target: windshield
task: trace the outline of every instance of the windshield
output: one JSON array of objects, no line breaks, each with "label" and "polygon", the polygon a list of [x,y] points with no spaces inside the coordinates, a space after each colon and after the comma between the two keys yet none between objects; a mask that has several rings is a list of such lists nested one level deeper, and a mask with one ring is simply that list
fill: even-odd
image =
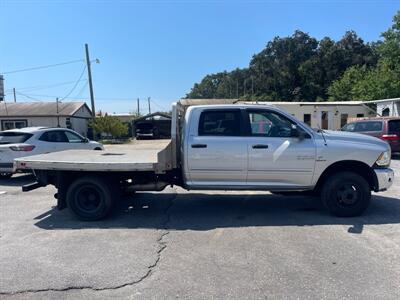
[{"label": "windshield", "polygon": [[33,135],[28,133],[14,132],[0,132],[0,144],[6,144],[19,143],[23,143],[29,139],[29,138]]}]

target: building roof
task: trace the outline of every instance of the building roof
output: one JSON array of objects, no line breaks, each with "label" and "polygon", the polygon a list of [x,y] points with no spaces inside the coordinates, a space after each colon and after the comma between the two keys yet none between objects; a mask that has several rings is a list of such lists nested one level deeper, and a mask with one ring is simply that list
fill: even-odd
[{"label": "building roof", "polygon": [[237,102],[239,100],[237,99],[181,99],[180,98],[179,103],[184,106],[201,105],[224,104],[232,104]]},{"label": "building roof", "polygon": [[85,102],[58,102],[58,114],[57,111],[57,102],[38,102],[12,103],[0,102],[0,117],[22,117],[59,116],[68,117],[72,116],[80,109],[85,106],[89,112],[91,111]]},{"label": "building roof", "polygon": [[394,102],[392,103],[396,102],[400,102],[400,98],[391,98],[387,99],[375,100],[370,101],[366,101],[364,102],[371,103],[379,103]]},{"label": "building roof", "polygon": [[395,98],[391,99],[386,99],[367,101],[332,101],[310,102],[303,102],[281,101],[257,101],[259,102],[234,99],[182,99],[178,102],[184,106],[198,105],[217,104],[232,104],[236,103],[249,104],[279,105],[298,105],[302,106],[309,105],[339,106],[337,105],[350,106],[354,106],[371,103],[392,102],[399,102],[400,98]]},{"label": "building roof", "polygon": [[360,105],[366,103],[363,101],[343,101],[323,102],[285,102],[281,101],[277,102],[267,102],[263,101],[258,102],[250,101],[240,101],[240,103],[247,104],[271,105],[291,105],[308,106],[312,105],[313,106],[355,106]]},{"label": "building roof", "polygon": [[165,113],[161,112],[156,112],[151,114],[150,114],[140,117],[136,119],[135,118],[135,122],[143,121],[146,120],[151,119],[166,120],[170,120],[171,118],[171,116]]}]

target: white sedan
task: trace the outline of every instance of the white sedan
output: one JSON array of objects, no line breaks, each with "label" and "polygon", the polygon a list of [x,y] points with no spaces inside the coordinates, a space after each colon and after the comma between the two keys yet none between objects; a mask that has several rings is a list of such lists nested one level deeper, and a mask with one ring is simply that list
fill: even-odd
[{"label": "white sedan", "polygon": [[13,167],[13,162],[15,158],[65,150],[72,149],[81,149],[104,150],[103,145],[95,141],[91,141],[72,130],[64,128],[27,127],[25,128],[8,130],[0,132],[0,178],[10,178],[15,171]]}]

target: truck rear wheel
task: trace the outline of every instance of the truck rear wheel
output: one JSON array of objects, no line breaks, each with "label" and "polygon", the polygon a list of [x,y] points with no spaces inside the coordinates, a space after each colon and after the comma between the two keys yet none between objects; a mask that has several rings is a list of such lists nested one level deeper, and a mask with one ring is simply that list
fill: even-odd
[{"label": "truck rear wheel", "polygon": [[368,182],[362,177],[356,173],[350,172],[341,172],[333,175],[327,179],[323,186],[321,194],[322,201],[331,214],[341,217],[351,217],[360,215],[368,208],[371,198],[371,191]]},{"label": "truck rear wheel", "polygon": [[94,221],[99,220],[107,216],[112,210],[116,201],[113,199],[112,188],[107,182],[99,178],[89,176],[85,177],[82,177],[73,182],[68,189],[66,199],[68,206],[75,215],[80,219],[86,221]]}]

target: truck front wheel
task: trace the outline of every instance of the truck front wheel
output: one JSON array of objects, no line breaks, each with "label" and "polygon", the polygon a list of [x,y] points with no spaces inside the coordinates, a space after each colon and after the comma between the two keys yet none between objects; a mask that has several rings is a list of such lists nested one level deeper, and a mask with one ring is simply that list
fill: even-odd
[{"label": "truck front wheel", "polygon": [[360,215],[368,208],[371,198],[371,191],[368,182],[362,177],[356,173],[350,172],[339,172],[328,178],[324,184],[321,193],[322,201],[331,214],[341,217],[351,217]]},{"label": "truck front wheel", "polygon": [[86,221],[94,221],[99,220],[107,216],[112,211],[115,201],[112,196],[110,185],[105,181],[99,178],[88,176],[86,177],[82,177],[73,182],[68,189],[66,199],[68,206],[75,215],[80,219]]}]

